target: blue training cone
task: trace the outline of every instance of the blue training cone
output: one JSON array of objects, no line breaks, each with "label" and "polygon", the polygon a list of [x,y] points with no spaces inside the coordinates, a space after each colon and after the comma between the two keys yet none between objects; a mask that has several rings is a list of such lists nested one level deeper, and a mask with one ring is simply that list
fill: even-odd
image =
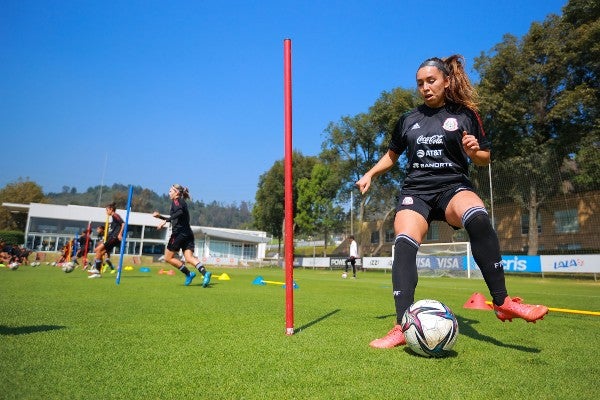
[{"label": "blue training cone", "polygon": [[257,285],[266,285],[262,276],[258,276],[253,280],[252,284]]},{"label": "blue training cone", "polygon": [[[293,281],[293,289],[298,289],[299,287],[295,281]],[[281,287],[285,288],[286,286],[285,284]]]}]

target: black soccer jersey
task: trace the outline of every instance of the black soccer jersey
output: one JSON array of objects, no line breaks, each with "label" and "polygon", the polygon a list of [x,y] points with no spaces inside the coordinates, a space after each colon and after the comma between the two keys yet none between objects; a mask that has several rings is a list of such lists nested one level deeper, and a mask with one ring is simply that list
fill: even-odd
[{"label": "black soccer jersey", "polygon": [[107,237],[107,239],[114,238],[118,238],[118,235],[121,230],[121,228],[124,223],[123,219],[116,213],[116,212],[112,214],[111,220]]},{"label": "black soccer jersey", "polygon": [[188,209],[187,204],[183,198],[177,198],[172,201],[170,209],[170,216],[165,220],[171,222],[172,230],[172,234],[193,234],[190,225],[190,218]]},{"label": "black soccer jersey", "polygon": [[462,146],[462,132],[466,131],[477,138],[481,149],[488,149],[490,145],[477,114],[469,109],[452,105],[446,105],[440,108],[435,109],[422,105],[403,115],[396,126],[388,148],[400,156],[406,149],[407,165],[407,176],[401,189],[406,193],[436,193],[458,184],[471,185],[468,176],[469,159]]}]

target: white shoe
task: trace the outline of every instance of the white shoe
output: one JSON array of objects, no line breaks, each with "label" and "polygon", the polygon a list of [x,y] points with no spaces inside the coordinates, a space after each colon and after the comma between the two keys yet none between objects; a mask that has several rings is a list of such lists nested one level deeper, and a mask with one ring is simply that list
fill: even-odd
[{"label": "white shoe", "polygon": [[99,274],[100,272],[99,270],[94,267],[94,268],[89,269],[88,272],[92,274]]},{"label": "white shoe", "polygon": [[87,277],[90,279],[98,278],[101,278],[101,275],[99,273],[95,273],[90,275]]}]

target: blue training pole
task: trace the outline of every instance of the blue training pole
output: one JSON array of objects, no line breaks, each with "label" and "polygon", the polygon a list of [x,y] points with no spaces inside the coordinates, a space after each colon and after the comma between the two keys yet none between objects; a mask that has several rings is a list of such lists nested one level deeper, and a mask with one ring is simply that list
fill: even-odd
[{"label": "blue training pole", "polygon": [[116,280],[116,284],[119,285],[120,283],[122,268],[123,260],[123,256],[125,251],[126,245],[126,241],[128,229],[128,222],[130,211],[133,192],[133,186],[130,185],[127,206],[125,222],[125,226],[123,232],[120,249],[120,257],[117,272]]}]

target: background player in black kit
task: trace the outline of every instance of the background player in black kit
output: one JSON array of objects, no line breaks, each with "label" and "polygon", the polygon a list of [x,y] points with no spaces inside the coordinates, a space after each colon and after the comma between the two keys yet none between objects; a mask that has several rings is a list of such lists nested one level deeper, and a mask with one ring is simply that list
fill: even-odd
[{"label": "background player in black kit", "polygon": [[189,189],[176,184],[169,189],[169,196],[172,200],[169,217],[162,216],[158,211],[153,212],[153,216],[163,220],[157,228],[162,229],[167,222],[171,223],[172,232],[165,251],[165,261],[177,268],[186,275],[185,286],[190,285],[197,273],[189,270],[184,263],[176,256],[179,251],[183,250],[185,261],[195,266],[204,276],[202,286],[206,287],[209,285],[212,273],[206,270],[200,261],[194,255],[194,236],[190,224],[190,218],[188,208],[185,200],[190,198]]},{"label": "background player in black kit", "polygon": [[88,251],[87,247],[91,241],[90,232],[87,228],[77,239],[77,251],[73,260],[74,264],[78,265],[78,259],[83,257],[83,264],[82,268],[83,270],[87,269],[88,264],[87,255]]},{"label": "background player in black kit", "polygon": [[[112,203],[106,206],[106,213],[111,219],[106,242],[100,243],[96,246],[95,251],[94,267],[88,272],[90,273],[89,278],[99,278],[103,262],[104,256],[110,257],[110,253],[115,247],[119,247],[121,243],[123,231],[125,226],[123,219],[116,213],[116,203]],[[114,271],[114,267],[107,261],[111,266]]]},{"label": "background player in black kit", "polygon": [[392,271],[392,279],[397,321],[393,329],[385,336],[370,343],[371,348],[390,348],[407,343],[399,324],[405,311],[413,302],[418,279],[416,264],[417,252],[432,220],[444,221],[456,229],[464,227],[469,235],[473,255],[491,294],[496,315],[502,321],[522,318],[529,322],[534,322],[547,314],[548,308],[544,306],[523,304],[518,298],[511,299],[507,293],[498,239],[482,201],[474,191],[468,176],[469,160],[478,166],[487,166],[490,162],[489,142],[485,134],[478,115],[474,91],[464,70],[462,56],[454,55],[445,59],[435,58],[428,59],[419,66],[416,77],[419,92],[425,103],[402,116],[393,132],[388,151],[356,184],[363,194],[369,189],[372,179],[390,170],[396,163],[400,155],[406,151],[407,161],[407,175],[400,192],[394,223],[395,238]]}]

